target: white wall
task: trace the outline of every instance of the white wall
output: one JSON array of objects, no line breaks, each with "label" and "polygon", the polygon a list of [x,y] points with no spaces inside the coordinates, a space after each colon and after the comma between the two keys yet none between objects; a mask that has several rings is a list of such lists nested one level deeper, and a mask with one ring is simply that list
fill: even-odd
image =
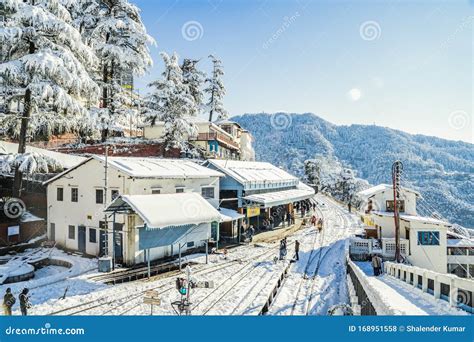
[{"label": "white wall", "polygon": [[[104,221],[103,204],[96,204],[95,189],[103,188],[104,171],[103,162],[92,160],[68,173],[61,178],[49,184],[47,189],[48,211],[48,236],[51,236],[51,223],[55,223],[55,239],[58,245],[73,250],[78,250],[78,225],[86,225],[86,253],[92,255],[99,255],[99,221]],[[117,189],[122,194],[152,194],[152,188],[160,189],[160,193],[176,193],[176,187],[184,187],[184,191],[201,193],[201,187],[214,186],[214,199],[208,199],[209,203],[217,208],[219,203],[219,177],[208,177],[196,179],[134,179],[110,167],[108,167],[108,203],[111,203],[111,189]],[[127,236],[133,233],[135,225],[128,224],[127,219],[124,215],[116,215],[116,222],[125,224],[123,232],[124,258],[131,260],[135,258],[135,248],[127,249],[126,245],[134,240],[134,236]],[[89,231],[91,227],[97,229],[97,243],[89,243]],[[78,187],[79,195],[78,202],[71,202],[71,187]],[[57,201],[56,189],[60,186],[64,188],[64,201]],[[68,225],[75,225],[75,239],[68,239]],[[109,241],[112,241],[112,233],[109,233]],[[109,225],[111,229],[112,218],[109,218]]]},{"label": "white wall", "polygon": [[[446,236],[447,228],[443,226],[439,226],[432,224],[413,222],[412,221],[410,229],[410,252],[408,259],[412,265],[422,268],[426,268],[435,272],[446,273],[447,271],[447,253]],[[418,231],[430,231],[439,232],[440,238],[440,245],[418,245]]]},{"label": "white wall", "polygon": [[[393,200],[393,193],[391,189],[379,193],[375,195],[371,198],[373,205],[373,210],[380,211],[387,211],[386,204],[386,200]],[[405,201],[405,210],[404,214],[411,215],[416,215],[416,196],[414,193],[402,190],[401,194],[401,198]]]}]

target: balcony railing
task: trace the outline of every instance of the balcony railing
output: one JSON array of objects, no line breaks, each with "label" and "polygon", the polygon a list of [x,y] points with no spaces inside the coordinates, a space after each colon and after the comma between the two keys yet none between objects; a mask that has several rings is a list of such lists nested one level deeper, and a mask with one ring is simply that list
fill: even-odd
[{"label": "balcony railing", "polygon": [[236,149],[237,151],[240,147],[239,144],[223,134],[215,132],[211,132],[207,133],[198,133],[197,137],[193,140],[204,141],[215,140],[225,145],[230,148]]}]

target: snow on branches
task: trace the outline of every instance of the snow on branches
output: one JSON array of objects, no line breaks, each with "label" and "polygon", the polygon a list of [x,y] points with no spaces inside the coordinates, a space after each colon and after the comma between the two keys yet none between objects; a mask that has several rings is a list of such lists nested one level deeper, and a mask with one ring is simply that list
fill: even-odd
[{"label": "snow on branches", "polygon": [[209,99],[206,105],[208,109],[209,113],[209,121],[212,122],[215,114],[217,115],[217,120],[223,120],[228,118],[228,113],[224,107],[223,102],[223,98],[226,94],[226,90],[223,83],[222,78],[224,74],[222,63],[222,61],[216,57],[212,55],[208,56],[212,61],[213,65],[213,69],[210,77],[206,79],[207,89],[206,87],[205,92],[209,95]]},{"label": "snow on branches", "polygon": [[356,193],[369,187],[369,183],[362,179],[356,178],[353,170],[345,167],[336,159],[334,157],[318,155],[314,159],[306,160],[305,163],[305,172],[308,182],[317,186],[318,191],[329,194],[337,199],[347,203],[351,202],[353,205],[356,198]]},{"label": "snow on branches", "polygon": [[164,121],[164,135],[163,137],[165,148],[168,149],[176,147],[185,150],[187,145],[188,137],[197,135],[197,131],[195,126],[188,118],[197,115],[199,110],[194,97],[191,93],[189,85],[184,83],[183,71],[179,65],[179,56],[175,53],[170,56],[162,51],[161,55],[164,61],[165,69],[160,79],[153,82],[149,85],[153,90],[146,100],[146,108],[144,112],[147,121],[153,125],[158,121]]},{"label": "snow on branches", "polygon": [[154,39],[148,35],[141,20],[139,8],[125,0],[82,0],[74,11],[75,23],[81,32],[85,41],[92,47],[100,62],[99,67],[94,74],[103,91],[99,110],[93,109],[91,113],[92,126],[102,130],[102,140],[106,139],[110,131],[120,131],[129,126],[130,118],[138,114],[133,108],[135,103],[132,95],[133,77],[143,75],[153,64],[148,45],[155,44]]},{"label": "snow on branches", "polygon": [[0,43],[2,52],[0,70],[2,92],[5,96],[6,115],[2,121],[6,132],[15,137],[19,136],[20,123],[26,110],[30,112],[22,120],[28,120],[28,135],[32,138],[53,133],[57,129],[61,131],[72,131],[79,128],[74,126],[82,120],[70,120],[79,116],[83,118],[87,116],[86,103],[97,101],[98,87],[87,71],[98,62],[92,50],[82,42],[80,33],[73,27],[70,13],[67,6],[74,1],[44,0],[28,1],[16,0],[0,0],[0,9],[5,19],[0,24]]},{"label": "snow on branches", "polygon": [[28,152],[30,153],[18,154],[12,154],[0,156],[0,173],[8,174],[12,174],[17,167],[23,174],[46,173],[57,173],[63,171],[63,167],[60,162],[53,158],[45,155],[34,152]]}]

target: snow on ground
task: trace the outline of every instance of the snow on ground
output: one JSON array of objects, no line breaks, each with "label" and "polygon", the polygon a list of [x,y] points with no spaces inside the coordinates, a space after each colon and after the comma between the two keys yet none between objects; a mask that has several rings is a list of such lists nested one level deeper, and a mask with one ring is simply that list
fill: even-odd
[{"label": "snow on ground", "polygon": [[335,203],[321,196],[314,197],[319,203],[316,215],[324,218],[324,228],[320,234],[314,227],[307,230],[300,237],[301,247],[300,260],[293,264],[268,313],[272,315],[326,315],[329,308],[333,305],[348,302],[345,262],[347,247],[347,237],[351,236],[359,227],[356,217],[345,212]]},{"label": "snow on ground", "polygon": [[[6,284],[0,285],[0,293],[4,293],[7,288],[11,288],[13,294],[17,297],[23,288],[30,288],[30,298],[33,305],[37,305],[46,302],[52,298],[56,299],[64,295],[66,288],[68,294],[81,294],[90,292],[104,285],[87,281],[84,274],[97,269],[97,260],[85,258],[75,255],[70,255],[56,248],[49,249],[45,248],[28,250],[15,256],[15,260],[22,260],[22,264],[31,267],[27,262],[50,257],[56,260],[66,261],[72,265],[70,268],[61,266],[51,265],[38,269],[35,273],[35,277],[27,281]],[[18,300],[12,309],[19,311],[19,302]],[[12,263],[12,267],[17,264]],[[10,264],[8,263],[2,266]]]},{"label": "snow on ground", "polygon": [[415,287],[386,274],[376,277],[373,274],[373,270],[370,262],[354,262],[367,276],[368,285],[372,287],[375,296],[380,297],[386,307],[395,315],[460,315],[467,314],[465,311],[451,307],[446,301],[434,298],[431,294],[426,293]]},{"label": "snow on ground", "polygon": [[[196,281],[212,280],[216,286],[210,289],[200,288],[191,290],[191,315],[258,315],[286,268],[290,270],[269,310],[269,315],[325,315],[334,304],[347,303],[346,270],[347,238],[361,230],[358,218],[348,213],[335,202],[317,194],[316,199],[320,204],[316,215],[324,217],[324,228],[321,234],[313,227],[305,227],[288,236],[288,252],[286,260],[274,262],[274,258],[278,256],[279,242],[249,244],[230,249],[227,255],[215,254],[209,256],[209,263],[205,265],[205,255],[197,254],[190,257],[195,264],[192,268],[192,279]],[[67,254],[54,248],[52,255],[56,258],[63,258],[75,265],[70,269],[51,267],[37,271],[37,277],[29,281],[0,287],[0,292],[10,285],[16,295],[24,287],[31,287],[32,315],[60,314],[65,315],[150,315],[150,305],[142,303],[145,291],[152,289],[157,291],[162,302],[152,310],[158,315],[173,315],[177,313],[171,304],[181,298],[175,286],[176,273],[154,277],[150,280],[143,280],[110,286],[94,282],[90,277],[98,261]],[[370,266],[359,264],[368,275],[368,279],[375,289],[392,307],[393,314],[458,314],[462,313],[408,285],[386,276],[376,278],[370,275]],[[300,260],[292,263],[295,239],[300,241]],[[179,276],[185,277],[184,270]]]}]

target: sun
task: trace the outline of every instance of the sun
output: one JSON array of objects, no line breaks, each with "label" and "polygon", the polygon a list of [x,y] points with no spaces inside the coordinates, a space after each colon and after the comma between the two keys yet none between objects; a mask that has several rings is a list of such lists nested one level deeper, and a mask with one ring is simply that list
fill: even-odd
[{"label": "sun", "polygon": [[362,95],[361,90],[357,88],[352,88],[348,93],[350,99],[354,101],[358,101],[361,97]]}]

